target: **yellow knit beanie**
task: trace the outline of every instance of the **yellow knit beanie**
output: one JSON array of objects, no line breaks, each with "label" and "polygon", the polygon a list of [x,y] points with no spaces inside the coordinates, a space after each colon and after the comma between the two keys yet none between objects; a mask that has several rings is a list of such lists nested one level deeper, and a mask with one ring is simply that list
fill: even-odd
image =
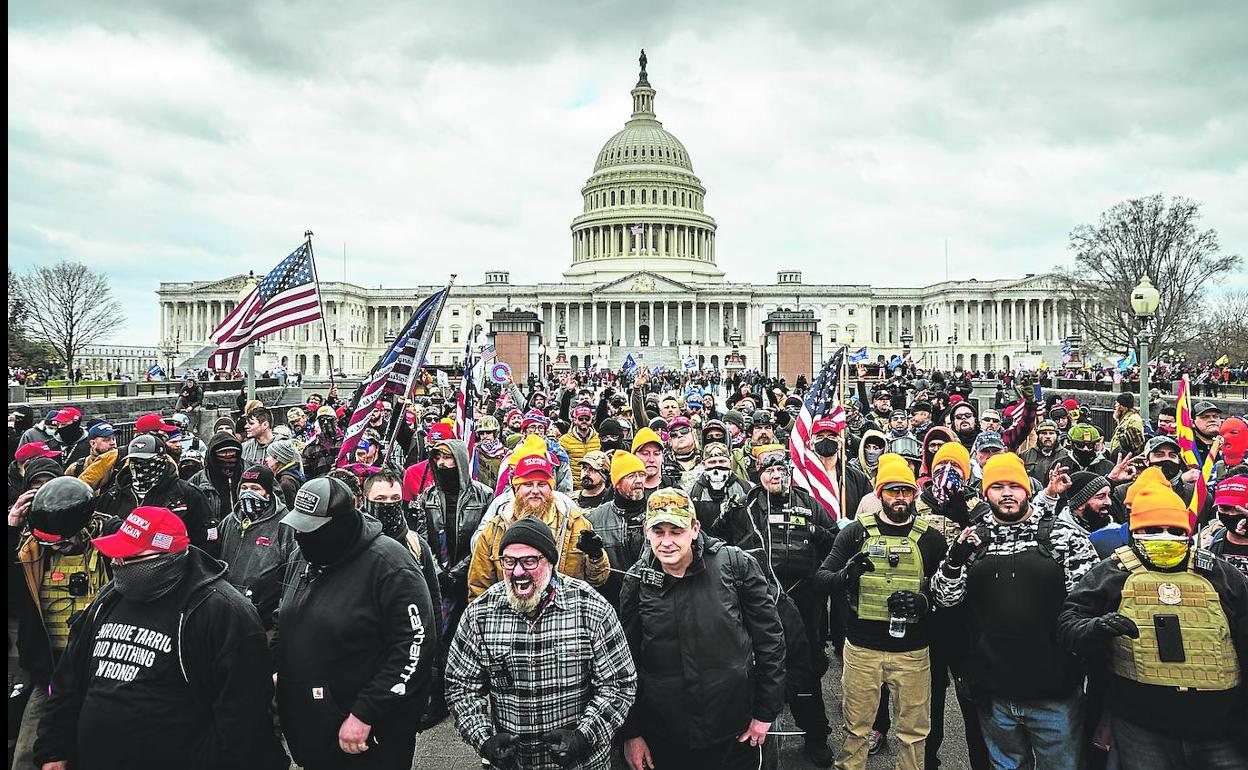
[{"label": "yellow knit beanie", "polygon": [[645,466],[641,460],[631,453],[620,451],[613,452],[610,471],[611,480],[613,487],[627,476],[638,471],[645,472]]},{"label": "yellow knit beanie", "polygon": [[905,484],[913,488],[917,488],[915,476],[908,462],[900,454],[892,453],[885,453],[880,456],[877,470],[875,491],[878,496],[883,487],[893,484]]},{"label": "yellow knit beanie", "polygon": [[982,489],[987,490],[996,483],[1007,482],[1012,482],[1024,488],[1030,497],[1030,480],[1022,460],[1018,455],[1012,452],[1005,452],[992,456],[985,464],[983,470]]},{"label": "yellow knit beanie", "polygon": [[960,443],[956,441],[950,441],[942,445],[933,458],[931,471],[944,462],[953,462],[960,470],[964,478],[970,478],[970,459],[968,450]]}]

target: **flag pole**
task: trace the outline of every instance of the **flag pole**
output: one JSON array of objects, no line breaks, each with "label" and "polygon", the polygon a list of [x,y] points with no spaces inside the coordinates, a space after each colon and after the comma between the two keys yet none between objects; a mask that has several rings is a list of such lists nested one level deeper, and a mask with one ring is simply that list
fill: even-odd
[{"label": "flag pole", "polygon": [[[410,400],[415,381],[422,367],[424,357],[428,350],[436,327],[452,287],[456,278],[456,274],[451,274],[447,285],[437,305],[425,327],[408,374],[408,381],[406,385],[400,406],[405,411]],[[396,416],[386,444],[386,449],[382,462],[383,467],[387,464],[393,453],[399,427],[405,420],[404,413]]]},{"label": "flag pole", "polygon": [[[851,517],[844,507],[845,502],[846,472],[846,436],[840,441],[838,450],[839,454],[838,469],[839,478],[838,501],[841,506],[841,517],[843,521]],[[838,386],[837,403],[841,406],[844,415],[845,407],[844,396],[848,374],[848,344],[842,346],[843,353],[842,358],[842,370],[841,375],[838,379]],[[848,434],[850,429],[847,422],[843,433]]]},{"label": "flag pole", "polygon": [[322,328],[322,335],[324,339],[327,353],[327,360],[329,376],[329,390],[332,394],[334,388],[332,354],[330,350],[330,342],[326,323],[322,293],[311,241],[313,234],[312,230],[305,230],[305,237],[314,280],[316,285],[316,291]]}]

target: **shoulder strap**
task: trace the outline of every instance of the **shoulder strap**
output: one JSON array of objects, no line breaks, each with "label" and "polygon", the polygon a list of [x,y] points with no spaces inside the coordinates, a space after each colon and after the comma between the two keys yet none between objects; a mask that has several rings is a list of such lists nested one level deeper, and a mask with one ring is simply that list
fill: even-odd
[{"label": "shoulder strap", "polygon": [[1124,545],[1115,549],[1111,557],[1123,570],[1133,573],[1138,573],[1147,569],[1142,563],[1133,550],[1128,546]]},{"label": "shoulder strap", "polygon": [[1041,517],[1038,523],[1037,540],[1041,554],[1058,561],[1058,556],[1053,548],[1052,535],[1052,531],[1057,518],[1055,513],[1050,511]]},{"label": "shoulder strap", "polygon": [[930,525],[924,517],[920,516],[915,516],[911,531],[915,540],[929,529]]},{"label": "shoulder strap", "polygon": [[878,524],[873,513],[865,513],[859,516],[857,520],[861,523],[865,530],[868,537],[875,537],[879,536]]}]

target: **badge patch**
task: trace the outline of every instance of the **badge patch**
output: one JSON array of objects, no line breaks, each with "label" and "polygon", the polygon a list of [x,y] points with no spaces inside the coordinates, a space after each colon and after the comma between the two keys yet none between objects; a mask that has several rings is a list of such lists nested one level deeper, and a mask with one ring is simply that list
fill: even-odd
[{"label": "badge patch", "polygon": [[1182,603],[1182,595],[1179,586],[1173,583],[1163,583],[1158,586],[1158,596],[1160,603],[1168,605],[1178,605]]},{"label": "badge patch", "polygon": [[891,553],[900,554],[907,554],[912,553],[912,548],[908,545],[898,545],[891,548]]},{"label": "badge patch", "polygon": [[324,699],[324,687],[313,687],[311,691],[312,698],[315,699],[320,700]]},{"label": "badge patch", "polygon": [[882,558],[886,556],[886,546],[882,544],[870,544],[868,551],[868,556],[875,558]]}]

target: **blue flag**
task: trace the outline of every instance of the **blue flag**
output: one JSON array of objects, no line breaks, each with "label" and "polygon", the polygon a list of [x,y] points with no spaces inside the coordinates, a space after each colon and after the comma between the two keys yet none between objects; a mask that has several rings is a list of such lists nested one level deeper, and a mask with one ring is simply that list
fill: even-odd
[{"label": "blue flag", "polygon": [[625,374],[633,375],[637,372],[638,366],[632,355],[633,354],[628,354],[622,367]]},{"label": "blue flag", "polygon": [[692,357],[687,357],[684,362],[684,369],[687,371],[693,371],[697,369],[698,365],[696,359]]},{"label": "blue flag", "polygon": [[868,359],[868,354],[867,347],[863,346],[858,350],[850,354],[849,358],[849,362],[854,364],[861,363],[865,363]]},{"label": "blue flag", "polygon": [[888,371],[893,371],[903,363],[903,358],[899,355],[894,355],[890,360],[887,365]]},{"label": "blue flag", "polygon": [[158,364],[151,366],[147,371],[147,375],[154,378],[157,377],[164,377],[165,373],[162,367]]}]

